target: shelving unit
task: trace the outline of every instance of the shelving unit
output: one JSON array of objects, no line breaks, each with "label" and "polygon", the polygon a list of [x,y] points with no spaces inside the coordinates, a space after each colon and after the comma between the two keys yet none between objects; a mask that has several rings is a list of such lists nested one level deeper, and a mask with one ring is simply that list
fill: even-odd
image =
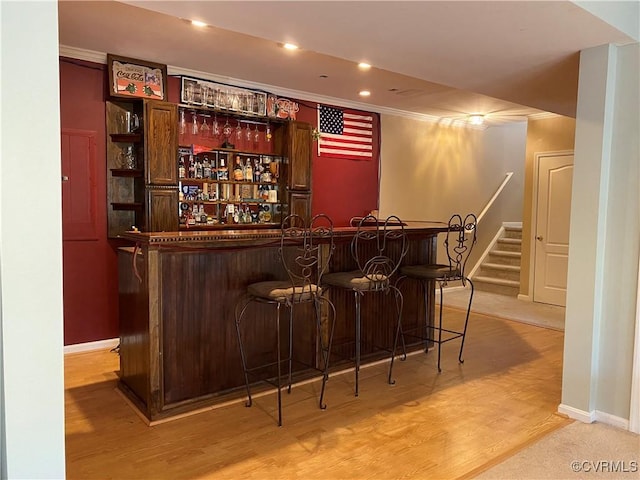
[{"label": "shelving unit", "polygon": [[279,226],[283,215],[287,211],[285,179],[287,170],[287,159],[280,155],[252,153],[226,149],[214,149],[196,154],[186,152],[186,148],[181,146],[180,165],[179,171],[184,177],[180,178],[180,228],[254,228]]},{"label": "shelving unit", "polygon": [[[143,231],[176,231],[178,226],[175,206],[178,200],[177,168],[175,162],[177,147],[177,108],[175,104],[151,100],[133,99],[106,102],[107,154],[107,204],[108,238],[117,238],[122,233],[135,227]],[[130,132],[124,132],[123,117],[136,115],[138,119],[137,130]],[[130,149],[136,161],[131,165],[126,165],[124,155]]]}]

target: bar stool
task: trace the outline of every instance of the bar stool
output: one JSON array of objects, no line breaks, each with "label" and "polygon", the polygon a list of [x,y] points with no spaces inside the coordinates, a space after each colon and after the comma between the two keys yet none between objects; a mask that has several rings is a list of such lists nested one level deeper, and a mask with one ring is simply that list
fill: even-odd
[{"label": "bar stool", "polygon": [[[359,378],[361,346],[361,299],[365,293],[374,292],[394,293],[398,318],[397,324],[400,329],[403,301],[401,291],[392,283],[392,277],[398,269],[401,262],[407,252],[407,243],[404,225],[397,216],[389,216],[383,223],[370,214],[359,220],[357,230],[351,242],[351,254],[359,269],[343,272],[327,273],[323,278],[323,284],[333,288],[339,288],[353,292],[355,303],[355,396],[359,395]],[[397,332],[391,357],[391,366],[394,359],[398,333]],[[393,385],[390,367],[388,382]]]},{"label": "bar stool", "polygon": [[[329,360],[335,320],[335,308],[328,298],[324,297],[320,281],[328,265],[334,249],[333,236],[333,223],[327,215],[319,214],[312,218],[308,225],[300,215],[289,215],[283,220],[278,254],[288,278],[287,280],[266,281],[249,284],[245,296],[236,304],[236,328],[245,379],[246,390],[248,398],[245,405],[249,408],[252,404],[249,375],[276,365],[277,373],[275,381],[271,379],[263,380],[277,387],[278,426],[282,426],[282,364],[286,362],[288,370],[288,385],[287,392],[291,393],[292,375],[294,306],[305,303],[313,303],[316,319],[319,346],[322,359],[322,369],[315,365],[306,365],[322,372],[322,385],[319,400],[319,409],[325,409],[324,397],[325,387],[328,377]],[[248,367],[241,327],[244,315],[252,302],[276,305],[275,327],[276,333],[276,361],[261,365]],[[281,344],[281,317],[280,312],[282,307],[289,309],[288,340],[288,356],[282,359]],[[328,306],[328,331],[323,333],[322,315],[322,304]]]},{"label": "bar stool", "polygon": [[[473,282],[465,274],[465,266],[476,240],[477,220],[475,214],[468,214],[463,220],[460,214],[454,214],[449,221],[444,244],[449,264],[406,265],[400,268],[399,276],[395,286],[399,288],[402,281],[406,279],[413,279],[421,282],[424,294],[425,316],[425,326],[427,336],[402,332],[404,345],[404,336],[421,339],[438,344],[438,358],[437,362],[438,372],[441,372],[440,362],[442,344],[461,337],[459,357],[459,362],[464,363],[462,356],[474,290]],[[471,289],[463,330],[453,330],[442,327],[443,297],[443,288],[451,281],[461,281],[464,287],[468,281]],[[440,295],[440,307],[437,327],[429,324],[428,312],[427,308],[429,289],[433,281],[438,282]],[[442,338],[445,331],[446,338]],[[437,332],[437,338],[433,337]]]}]

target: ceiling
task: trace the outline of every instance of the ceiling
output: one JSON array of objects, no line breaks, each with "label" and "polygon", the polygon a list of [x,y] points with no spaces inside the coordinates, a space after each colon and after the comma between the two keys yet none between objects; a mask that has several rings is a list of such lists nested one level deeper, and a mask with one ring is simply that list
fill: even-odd
[{"label": "ceiling", "polygon": [[[363,1],[279,2],[265,1],[59,1],[59,45],[138,58],[210,74],[233,83],[270,86],[289,92],[289,96],[369,109],[449,120],[463,119],[470,113],[487,114],[488,124],[501,124],[545,111],[575,117],[579,50],[607,43],[625,44],[635,40],[571,2],[505,1]],[[302,48],[293,52],[282,49],[282,42],[294,42]],[[199,19],[210,26],[196,28],[185,19]],[[365,73],[356,67],[361,60],[374,66]],[[372,91],[367,100],[357,95],[363,88]]]}]

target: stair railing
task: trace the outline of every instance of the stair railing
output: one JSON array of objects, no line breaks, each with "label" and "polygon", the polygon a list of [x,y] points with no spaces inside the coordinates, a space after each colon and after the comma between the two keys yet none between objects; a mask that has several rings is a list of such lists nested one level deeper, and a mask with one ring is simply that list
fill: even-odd
[{"label": "stair railing", "polygon": [[478,216],[477,220],[478,224],[496,200],[507,184],[515,172],[507,172],[505,177],[501,184],[496,191],[487,204]]},{"label": "stair railing", "polygon": [[[499,196],[515,172],[507,172],[502,182],[494,194],[488,202],[477,218],[478,225],[482,219]],[[493,247],[504,231],[504,227],[501,227],[473,267],[469,273],[469,277],[473,277],[484,261]]]}]

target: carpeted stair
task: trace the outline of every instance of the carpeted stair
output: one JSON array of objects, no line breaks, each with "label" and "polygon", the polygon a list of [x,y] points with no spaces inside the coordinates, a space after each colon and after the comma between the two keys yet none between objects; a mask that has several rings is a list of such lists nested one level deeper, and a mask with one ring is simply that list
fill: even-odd
[{"label": "carpeted stair", "polygon": [[511,296],[517,296],[520,288],[520,272],[522,227],[510,224],[503,227],[504,231],[498,239],[481,265],[472,278],[475,287],[479,290]]}]

